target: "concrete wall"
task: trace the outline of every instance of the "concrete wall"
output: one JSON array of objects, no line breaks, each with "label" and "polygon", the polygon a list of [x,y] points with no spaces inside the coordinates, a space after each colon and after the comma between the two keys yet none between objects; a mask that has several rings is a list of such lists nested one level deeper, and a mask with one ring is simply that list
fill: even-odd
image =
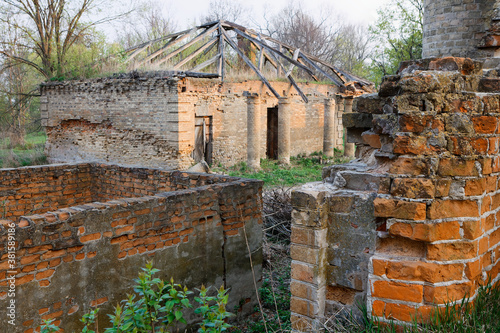
[{"label": "concrete wall", "polygon": [[482,76],[482,62],[461,58],[417,60],[411,67],[419,70],[412,72],[404,68],[401,74],[384,78],[378,94],[360,96],[355,102],[354,113],[344,114],[348,141],[356,143],[358,160],[345,165],[326,168],[323,173],[323,182],[308,184],[295,193],[292,236],[292,253],[292,321],[295,328],[304,331],[317,329],[335,310],[356,308],[356,300],[361,300],[366,304],[370,314],[380,320],[405,322],[428,320],[435,306],[444,307],[447,302],[461,301],[464,296],[476,297],[479,285],[500,282],[500,189],[498,183],[500,172],[499,130],[500,118],[500,78],[494,75]]},{"label": "concrete wall", "polygon": [[[165,171],[143,168],[126,168],[109,165],[83,165],[22,168],[18,170],[0,170],[4,186],[11,175],[31,173],[32,177],[24,177],[25,185],[42,179],[51,188],[59,180],[52,175],[75,169],[83,170],[82,179],[93,178],[91,191],[93,198],[76,206],[61,208],[62,201],[56,210],[17,218],[11,216],[0,220],[0,306],[5,310],[13,298],[16,306],[15,325],[9,324],[7,315],[0,318],[0,327],[7,328],[9,332],[32,332],[45,319],[53,318],[66,331],[81,330],[80,317],[95,306],[101,308],[99,318],[100,327],[105,327],[114,306],[131,292],[134,279],[148,260],[153,260],[155,267],[162,271],[157,276],[166,279],[174,279],[192,289],[205,285],[224,286],[230,289],[228,309],[244,316],[252,312],[256,303],[250,259],[251,253],[256,279],[260,280],[262,256],[261,251],[261,182],[227,177]],[[15,239],[15,264],[10,267],[8,239],[10,233]],[[9,277],[15,277],[15,297],[8,296]],[[43,197],[47,188],[32,187]],[[18,190],[13,176],[13,192]],[[192,323],[194,319],[192,313],[187,320]],[[24,211],[31,212],[28,203]],[[15,224],[14,230],[9,230],[11,223]],[[59,199],[47,197],[47,201]]]},{"label": "concrete wall", "polygon": [[[224,165],[231,165],[247,159],[247,98],[243,92],[257,93],[260,100],[260,156],[264,158],[266,154],[267,124],[267,108],[277,107],[278,101],[261,81],[247,81],[236,83],[227,82],[222,84],[216,80],[184,78],[180,80],[145,74],[141,77],[123,77],[44,84],[41,89],[42,120],[47,132],[46,152],[52,162],[80,162],[84,161],[109,162],[131,165],[152,166],[179,169],[185,169],[195,163],[191,156],[195,145],[195,117],[211,117],[213,134],[213,160]],[[337,105],[343,105],[336,86],[299,83],[301,88],[309,98],[309,103],[305,103],[290,85],[284,82],[272,82],[275,89],[291,99],[291,155],[321,151],[323,147],[324,100],[331,97],[338,100]],[[342,148],[341,133],[337,130],[337,146]],[[341,128],[341,113],[337,113],[337,129]]]},{"label": "concrete wall", "polygon": [[500,2],[493,0],[477,0],[465,1],[441,0],[437,1],[433,0],[424,0],[424,7],[423,58],[433,57],[452,56],[477,58],[497,56],[497,50],[500,45],[500,36],[498,32],[498,23],[500,19],[498,12],[500,8]]}]

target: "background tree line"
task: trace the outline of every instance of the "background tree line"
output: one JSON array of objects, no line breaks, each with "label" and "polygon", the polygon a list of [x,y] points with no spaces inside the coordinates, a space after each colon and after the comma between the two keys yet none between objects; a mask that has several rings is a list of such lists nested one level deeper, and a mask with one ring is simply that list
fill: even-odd
[{"label": "background tree line", "polygon": [[[168,34],[176,31],[175,14],[163,0],[142,0],[130,5],[129,9],[113,12],[112,8],[124,8],[121,0],[0,0],[0,6],[0,115],[0,143],[13,147],[25,144],[24,139],[27,132],[39,130],[38,86],[41,81],[93,77],[123,70],[126,61],[119,57],[120,52],[130,47]],[[192,25],[222,19],[250,27],[258,31],[327,61],[351,73],[378,83],[384,75],[393,74],[402,60],[421,58],[423,0],[393,0],[386,6],[379,9],[377,22],[370,26],[347,22],[335,13],[334,9],[322,7],[313,13],[306,10],[299,1],[290,1],[284,8],[265,16],[258,22],[248,14],[252,10],[238,2],[227,0],[211,0],[208,12],[202,17],[192,19]],[[107,37],[110,27],[104,30],[103,24],[110,22],[116,31],[112,40]],[[100,60],[110,55],[119,55],[111,61]]]}]

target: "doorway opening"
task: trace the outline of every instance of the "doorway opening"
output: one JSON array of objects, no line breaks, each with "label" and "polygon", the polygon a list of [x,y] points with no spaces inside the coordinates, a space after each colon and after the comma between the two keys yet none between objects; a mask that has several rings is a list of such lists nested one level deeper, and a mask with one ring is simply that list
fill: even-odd
[{"label": "doorway opening", "polygon": [[195,116],[195,144],[192,156],[196,163],[203,161],[205,161],[208,165],[212,165],[213,135],[212,116]]},{"label": "doorway opening", "polygon": [[278,159],[278,107],[274,107],[270,108],[267,108],[267,134],[266,139],[267,137],[266,148],[266,155],[268,159]]}]

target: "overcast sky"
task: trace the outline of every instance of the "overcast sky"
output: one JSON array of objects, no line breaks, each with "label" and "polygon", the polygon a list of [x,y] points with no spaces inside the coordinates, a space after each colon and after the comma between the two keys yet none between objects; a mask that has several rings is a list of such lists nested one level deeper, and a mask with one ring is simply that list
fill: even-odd
[{"label": "overcast sky", "polygon": [[[335,13],[340,14],[343,18],[355,23],[372,23],[376,17],[376,10],[390,0],[304,0],[302,3],[303,7],[311,13],[316,13],[320,12],[327,7],[331,7]],[[210,0],[191,0],[171,1],[165,0],[172,11],[175,12],[175,17],[179,28],[184,29],[192,22],[193,18],[200,18],[208,9]],[[241,4],[247,6],[249,11],[252,11],[251,15],[258,20],[263,17],[264,12],[273,13],[286,6],[289,0],[232,0]]]}]

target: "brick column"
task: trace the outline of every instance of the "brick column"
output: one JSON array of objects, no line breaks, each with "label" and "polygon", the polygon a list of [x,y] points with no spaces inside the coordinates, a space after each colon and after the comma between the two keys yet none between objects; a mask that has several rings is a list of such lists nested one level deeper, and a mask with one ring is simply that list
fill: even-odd
[{"label": "brick column", "polygon": [[343,140],[344,132],[342,116],[344,112],[344,103],[343,99],[341,95],[337,95],[336,98],[335,121],[335,147],[336,147],[341,150],[344,150],[344,138]]},{"label": "brick column", "polygon": [[290,101],[288,98],[284,97],[279,99],[278,108],[278,157],[279,163],[284,164],[290,164]]},{"label": "brick column", "polygon": [[294,208],[292,215],[292,231],[291,242],[292,272],[291,291],[292,295],[290,308],[291,314],[292,329],[299,331],[318,331],[323,321],[325,310],[326,278],[327,265],[326,252],[328,247],[327,240],[327,219],[328,210],[324,199],[325,193],[321,192],[302,190],[292,192],[292,201]]},{"label": "brick column", "polygon": [[249,168],[256,170],[260,169],[260,154],[259,152],[260,146],[260,99],[257,94],[247,95],[247,163]]},{"label": "brick column", "polygon": [[[404,66],[419,66],[419,70],[411,74],[386,76],[378,93],[356,97],[356,112],[344,116],[348,136],[365,153],[354,163],[332,166],[323,170],[323,183],[308,184],[300,193],[292,195],[293,213],[292,236],[292,300],[291,307],[294,329],[313,332],[318,321],[350,308],[358,301],[365,302],[369,313],[381,322],[400,322],[427,321],[435,307],[443,308],[466,297],[473,301],[477,297],[479,286],[488,282],[500,284],[500,106],[500,78],[482,76],[483,68],[481,62],[463,58],[423,59]],[[321,253],[326,244],[326,262]],[[322,214],[329,211],[326,221]]]},{"label": "brick column", "polygon": [[323,149],[323,153],[327,156],[332,157],[334,156],[335,140],[335,133],[336,135],[335,126],[335,100],[331,98],[325,99],[324,104],[324,130]]},{"label": "brick column", "polygon": [[[348,157],[354,157],[355,155],[355,144],[353,143],[348,143],[346,140],[345,145],[344,155]],[[344,109],[344,113],[352,113],[353,99],[352,97],[348,97],[344,99],[345,104]]]}]

